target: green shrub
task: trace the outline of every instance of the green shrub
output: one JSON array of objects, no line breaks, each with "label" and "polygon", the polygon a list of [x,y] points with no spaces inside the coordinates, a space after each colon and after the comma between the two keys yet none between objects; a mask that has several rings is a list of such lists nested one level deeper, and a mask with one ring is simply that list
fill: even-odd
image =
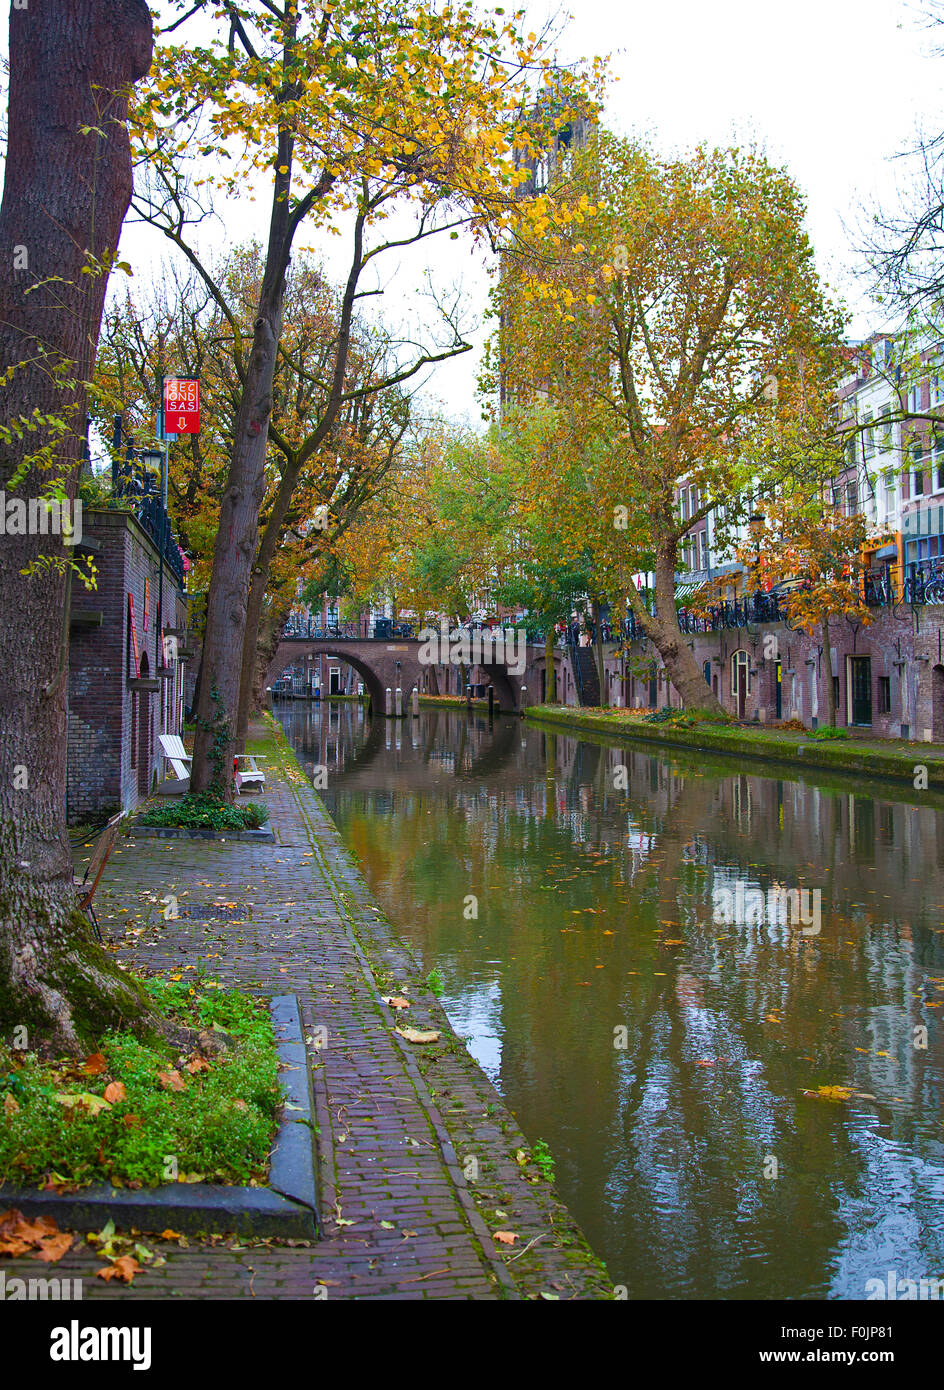
[{"label": "green shrub", "polygon": [[817,740],[824,741],[846,739],[850,737],[848,730],[843,728],[828,726],[823,727],[811,732],[810,737]]},{"label": "green shrub", "polygon": [[178,800],[166,801],[149,809],[140,819],[142,825],[227,830],[248,830],[260,828],[270,817],[265,803],[227,804],[220,798],[209,793],[188,793]]}]

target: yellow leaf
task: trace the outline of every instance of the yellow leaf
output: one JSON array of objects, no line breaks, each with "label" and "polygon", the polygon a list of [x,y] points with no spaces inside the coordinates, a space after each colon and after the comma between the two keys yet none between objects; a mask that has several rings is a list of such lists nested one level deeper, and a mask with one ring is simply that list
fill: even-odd
[{"label": "yellow leaf", "polygon": [[430,1043],[438,1040],[440,1036],[440,1032],[433,1030],[424,1031],[409,1027],[405,1028],[397,1028],[395,1031],[411,1043]]}]

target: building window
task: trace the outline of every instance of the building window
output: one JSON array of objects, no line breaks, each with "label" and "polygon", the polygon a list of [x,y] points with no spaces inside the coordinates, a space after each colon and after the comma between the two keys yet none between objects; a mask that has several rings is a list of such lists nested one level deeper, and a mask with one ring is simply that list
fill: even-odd
[{"label": "building window", "polygon": [[846,483],[846,515],[850,517],[854,516],[856,512],[858,499],[857,494],[857,483],[854,479]]},{"label": "building window", "polygon": [[883,452],[891,451],[893,445],[893,428],[890,417],[891,415],[891,406],[886,406],[881,409],[880,414],[881,422],[880,447]]},{"label": "building window", "polygon": [[884,676],[878,677],[878,712],[881,714],[888,714],[891,710],[891,684],[890,677]]},{"label": "building window", "polygon": [[917,441],[913,448],[913,458],[914,462],[913,473],[913,483],[912,496],[921,496],[924,491],[924,472],[923,465],[924,449],[923,442]]},{"label": "building window", "polygon": [[875,445],[874,430],[872,427],[873,416],[871,412],[865,412],[863,420],[866,427],[863,433],[863,439],[864,455],[866,459],[872,458],[875,452]]}]

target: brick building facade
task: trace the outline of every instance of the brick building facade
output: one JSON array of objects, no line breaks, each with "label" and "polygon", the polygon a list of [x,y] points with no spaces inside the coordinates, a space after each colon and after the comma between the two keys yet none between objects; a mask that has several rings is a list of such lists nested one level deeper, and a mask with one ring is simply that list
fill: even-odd
[{"label": "brick building facade", "polygon": [[99,821],[118,810],[129,811],[152,790],[161,773],[160,732],[180,733],[183,717],[187,612],[179,553],[165,549],[163,566],[159,546],[134,514],[125,510],[85,509],[82,550],[90,551],[98,572],[96,589],[87,591],[79,582],[73,585],[71,612],[68,731],[67,816],[69,823]]}]

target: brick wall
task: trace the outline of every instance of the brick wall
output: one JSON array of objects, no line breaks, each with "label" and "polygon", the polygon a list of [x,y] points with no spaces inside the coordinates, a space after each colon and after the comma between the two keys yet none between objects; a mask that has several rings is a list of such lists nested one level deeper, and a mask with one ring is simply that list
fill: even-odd
[{"label": "brick wall", "polygon": [[[67,810],[69,823],[99,821],[118,810],[133,810],[143,792],[152,788],[160,774],[161,761],[158,737],[161,732],[178,732],[182,715],[180,694],[183,673],[176,667],[173,681],[161,681],[161,690],[150,694],[132,691],[127,679],[133,672],[133,657],[130,653],[128,593],[132,594],[139,655],[153,677],[161,653],[157,628],[159,556],[150,539],[131,514],[111,509],[84,511],[84,538],[98,544],[93,554],[98,573],[96,589],[86,591],[81,584],[73,585],[69,688]],[[163,589],[164,627],[185,627],[186,602],[165,566]],[[101,625],[85,625],[80,619],[85,614],[101,613]],[[151,736],[141,737],[142,717]]]}]

